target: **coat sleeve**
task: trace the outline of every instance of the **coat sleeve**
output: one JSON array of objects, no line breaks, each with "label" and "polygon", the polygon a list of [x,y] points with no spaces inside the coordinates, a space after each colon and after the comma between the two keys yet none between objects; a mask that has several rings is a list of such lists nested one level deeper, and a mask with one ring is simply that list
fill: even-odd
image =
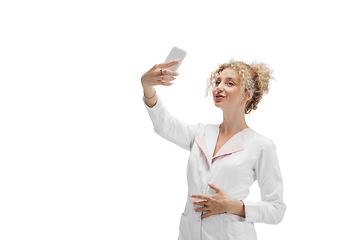
[{"label": "coat sleeve", "polygon": [[158,98],[156,105],[151,108],[146,105],[145,99],[143,96],[143,100],[154,127],[154,131],[159,135],[165,139],[185,149],[190,151],[194,141],[196,135],[200,127],[200,124],[194,125],[184,123],[173,116],[168,112],[160,98]]},{"label": "coat sleeve", "polygon": [[245,222],[259,222],[271,224],[277,224],[282,221],[287,207],[283,201],[283,184],[282,177],[274,143],[270,139],[260,150],[260,154],[258,160],[255,165],[255,171],[261,195],[261,202],[255,202],[244,200],[245,210]]}]

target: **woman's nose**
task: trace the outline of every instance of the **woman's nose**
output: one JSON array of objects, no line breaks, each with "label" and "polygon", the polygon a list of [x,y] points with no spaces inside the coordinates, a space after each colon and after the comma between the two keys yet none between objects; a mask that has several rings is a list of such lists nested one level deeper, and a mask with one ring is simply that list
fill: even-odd
[{"label": "woman's nose", "polygon": [[222,92],[224,89],[223,85],[221,82],[220,84],[216,86],[216,91],[218,92]]}]

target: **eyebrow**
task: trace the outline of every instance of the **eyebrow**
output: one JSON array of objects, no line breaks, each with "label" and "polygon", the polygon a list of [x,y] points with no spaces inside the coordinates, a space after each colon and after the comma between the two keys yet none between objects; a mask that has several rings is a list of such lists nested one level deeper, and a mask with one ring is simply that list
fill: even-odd
[{"label": "eyebrow", "polygon": [[[231,77],[228,77],[224,80],[230,80],[234,81],[235,79]],[[216,80],[221,80],[221,78],[220,77],[216,77]]]}]

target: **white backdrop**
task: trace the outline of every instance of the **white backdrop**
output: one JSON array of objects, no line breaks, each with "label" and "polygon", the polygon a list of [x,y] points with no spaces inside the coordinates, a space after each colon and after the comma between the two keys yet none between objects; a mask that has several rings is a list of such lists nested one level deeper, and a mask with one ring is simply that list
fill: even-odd
[{"label": "white backdrop", "polygon": [[[163,62],[173,45],[185,49],[188,53],[179,70],[180,75],[172,87],[156,87],[157,91],[171,113],[187,123],[221,123],[222,111],[215,108],[210,98],[204,98],[205,81],[218,64],[232,59],[245,61],[258,60],[264,61],[274,69],[277,81],[272,83],[270,94],[265,97],[257,110],[246,119],[250,127],[273,140],[276,144],[285,185],[285,203],[289,206],[283,222],[278,225],[256,224],[259,239],[359,239],[358,222],[360,211],[358,201],[359,123],[358,93],[360,78],[358,74],[360,48],[358,3],[354,1],[158,1],[79,1],[15,1],[0,2],[0,239],[177,239],[179,222],[186,200],[186,168],[188,152],[164,140],[155,134],[142,101],[141,75],[157,63]],[[248,198],[259,201],[259,191],[255,183]]]}]

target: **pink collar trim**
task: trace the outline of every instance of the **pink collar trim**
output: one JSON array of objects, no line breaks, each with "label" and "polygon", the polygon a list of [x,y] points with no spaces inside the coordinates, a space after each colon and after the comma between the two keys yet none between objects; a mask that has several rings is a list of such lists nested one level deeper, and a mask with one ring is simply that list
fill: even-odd
[{"label": "pink collar trim", "polygon": [[206,137],[204,136],[202,137],[195,138],[196,141],[198,145],[204,154],[206,158],[207,162],[210,168],[212,162],[217,158],[221,156],[230,155],[230,154],[244,150],[243,146],[239,143],[225,150],[220,149],[220,151],[213,157],[209,157],[212,156],[208,149],[207,144]]}]

